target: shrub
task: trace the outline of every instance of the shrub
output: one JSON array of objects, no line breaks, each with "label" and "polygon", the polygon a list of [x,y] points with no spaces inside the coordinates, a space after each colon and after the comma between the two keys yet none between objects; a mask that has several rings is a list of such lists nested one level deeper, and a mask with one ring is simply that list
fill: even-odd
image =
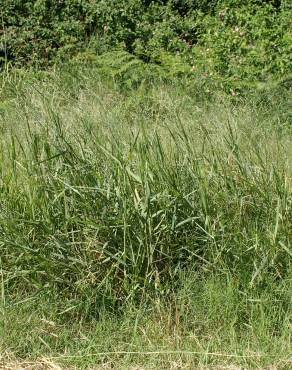
[{"label": "shrub", "polygon": [[291,10],[284,6],[280,8],[276,8],[270,3],[265,3],[254,1],[245,1],[242,6],[234,6],[238,2],[232,1],[227,1],[219,8],[215,17],[209,16],[202,16],[198,22],[201,28],[200,35],[200,48],[193,48],[195,59],[200,61],[200,65],[205,72],[213,73],[215,75],[231,77],[235,80],[266,80],[276,75],[284,75],[291,72],[292,61],[291,54]]},{"label": "shrub", "polygon": [[2,6],[2,29],[0,34],[1,60],[8,60],[17,65],[32,65],[38,67],[44,67],[67,60],[81,53],[87,53],[96,56],[118,50],[133,54],[138,59],[158,65],[162,64],[166,54],[193,68],[193,74],[207,74],[212,77],[235,82],[243,79],[247,81],[264,80],[278,76],[283,76],[291,72],[291,9],[288,2],[247,0],[239,2],[234,0],[195,1],[183,0],[156,1],[134,0],[114,0],[93,2],[88,0],[61,0],[54,2],[44,0],[30,1],[1,0]]}]

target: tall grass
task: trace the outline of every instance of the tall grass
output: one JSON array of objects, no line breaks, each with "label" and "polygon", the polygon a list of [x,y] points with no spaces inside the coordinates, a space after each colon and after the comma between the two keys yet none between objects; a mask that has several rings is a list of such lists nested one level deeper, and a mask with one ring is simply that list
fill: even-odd
[{"label": "tall grass", "polygon": [[1,256],[6,289],[15,291],[15,287],[26,290],[54,289],[76,297],[83,296],[91,302],[108,297],[122,300],[136,292],[143,293],[145,288],[159,289],[182,269],[188,267],[218,272],[231,271],[236,280],[250,286],[287,277],[291,254],[289,242],[289,218],[291,210],[290,175],[291,143],[290,136],[278,134],[276,125],[263,119],[263,115],[246,104],[235,107],[223,99],[210,106],[197,102],[187,95],[179,95],[184,91],[160,86],[124,94],[82,74],[82,81],[77,79],[75,91],[53,77],[43,81],[23,79],[17,87],[11,80],[13,95],[2,110],[1,121]]},{"label": "tall grass", "polygon": [[[242,303],[268,296],[272,331],[285,327],[290,314],[291,258],[291,134],[289,127],[289,117],[277,102],[268,107],[258,98],[257,103],[243,99],[234,103],[228,97],[214,93],[209,103],[202,90],[202,96],[178,84],[170,85],[156,84],[144,86],[134,91],[122,91],[112,83],[102,81],[91,72],[83,72],[75,75],[57,72],[40,77],[9,75],[3,84],[0,123],[0,242],[2,305],[6,307],[42,296],[59,313],[86,318],[97,318],[102,312],[134,303],[145,302],[148,298],[168,302],[178,302],[176,298],[185,291],[183,302],[205,281],[194,310],[190,302],[179,309],[188,327],[188,312],[195,313],[216,325],[215,317],[247,325],[254,312]],[[226,304],[217,289],[230,289],[230,302]],[[181,276],[189,274],[197,276],[191,285]]]}]

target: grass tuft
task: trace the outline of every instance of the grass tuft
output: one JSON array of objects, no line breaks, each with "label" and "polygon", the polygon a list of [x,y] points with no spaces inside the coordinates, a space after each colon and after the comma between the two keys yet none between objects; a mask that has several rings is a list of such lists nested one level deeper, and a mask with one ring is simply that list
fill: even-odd
[{"label": "grass tuft", "polygon": [[201,95],[180,84],[152,84],[129,91],[121,90],[114,82],[102,81],[93,72],[80,70],[75,74],[58,71],[40,76],[11,74],[3,82],[1,95],[4,99],[0,107],[0,262],[2,327],[2,353],[12,353],[19,359],[57,358],[67,366],[90,367],[94,365],[133,366],[143,364],[148,368],[170,368],[174,363],[193,367],[232,365],[246,368],[273,365],[288,369],[290,347],[291,289],[291,133],[286,95],[267,107],[264,93],[255,99],[242,98],[236,101],[216,92],[209,102],[203,91]]}]

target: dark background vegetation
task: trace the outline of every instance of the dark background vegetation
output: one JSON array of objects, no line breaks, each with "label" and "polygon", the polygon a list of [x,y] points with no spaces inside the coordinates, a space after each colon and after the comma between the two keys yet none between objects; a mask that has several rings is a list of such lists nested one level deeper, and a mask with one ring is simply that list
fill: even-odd
[{"label": "dark background vegetation", "polygon": [[[291,73],[291,29],[292,9],[290,1],[230,0],[167,0],[161,1],[139,0],[60,0],[56,1],[40,0],[33,1],[13,0],[0,0],[1,17],[0,34],[0,45],[2,64],[6,61],[13,65],[45,68],[74,58],[83,62],[93,62],[112,71],[112,61],[123,60],[116,68],[126,70],[127,61],[141,69],[145,68],[144,62],[156,66],[155,73],[164,75],[165,71],[172,75],[186,74],[190,76],[198,75],[240,84],[244,78],[245,83],[257,81],[266,81],[286,77]],[[99,57],[108,52],[106,59]]]}]

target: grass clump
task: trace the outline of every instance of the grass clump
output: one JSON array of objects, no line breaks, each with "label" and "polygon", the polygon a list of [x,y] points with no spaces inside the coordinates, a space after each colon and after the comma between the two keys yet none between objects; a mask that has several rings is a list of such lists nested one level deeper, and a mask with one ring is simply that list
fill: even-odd
[{"label": "grass clump", "polygon": [[[291,134],[286,96],[270,99],[270,106],[262,103],[271,97],[262,95],[251,101],[245,98],[234,101],[223,94],[206,92],[192,94],[192,88],[179,83],[142,85],[136,90],[122,91],[114,82],[103,81],[90,69],[78,73],[58,72],[38,76],[11,74],[3,83],[2,95],[6,99],[1,106],[0,207],[1,280],[3,321],[3,352],[14,353],[18,358],[61,357],[66,363],[86,367],[109,362],[113,366],[145,365],[151,368],[169,367],[172,362],[194,366],[216,366],[223,363],[249,367],[286,363],[289,350],[289,334],[291,271]],[[158,352],[168,352],[147,357],[124,352]],[[207,355],[214,352],[232,354],[236,357]],[[117,352],[109,355],[89,356],[94,353]],[[66,353],[79,355],[68,360]]]}]

